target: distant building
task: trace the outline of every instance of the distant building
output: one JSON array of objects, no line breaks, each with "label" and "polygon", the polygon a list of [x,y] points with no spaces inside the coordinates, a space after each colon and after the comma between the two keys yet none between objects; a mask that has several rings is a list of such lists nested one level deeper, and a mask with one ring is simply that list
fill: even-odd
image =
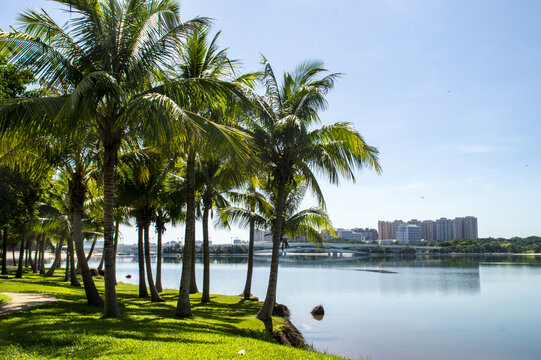
[{"label": "distant building", "polygon": [[391,223],[391,239],[397,239],[396,236],[397,231],[400,226],[406,224],[401,220],[396,220]]},{"label": "distant building", "polygon": [[355,228],[351,230],[362,233],[363,237],[363,240],[367,241],[371,241],[379,239],[378,238],[378,231],[375,229],[367,228],[361,229],[363,228]]},{"label": "distant building", "polygon": [[255,243],[268,242],[272,242],[272,232],[268,230],[263,230],[255,229],[254,234],[254,241]]},{"label": "distant building", "polygon": [[478,237],[478,225],[477,218],[470,216],[468,216],[464,218],[464,238],[469,239],[477,239]]},{"label": "distant building", "polygon": [[435,222],[432,220],[424,220],[421,224],[421,234],[423,239],[428,242],[432,242],[436,240],[435,233]]},{"label": "distant building", "polygon": [[358,240],[362,241],[363,239],[363,233],[358,231],[354,231],[350,229],[337,228],[336,231],[336,236],[339,238],[347,239],[352,240]]},{"label": "distant building", "polygon": [[378,221],[378,240],[395,239],[396,239],[396,234],[399,227],[405,223],[401,220],[395,220],[391,222],[389,221]]},{"label": "distant building", "polygon": [[434,221],[430,220],[420,221],[416,219],[409,220],[407,224],[400,220],[388,221],[378,221],[378,240],[397,239],[397,231],[400,226],[405,225],[413,225],[418,226],[421,230],[421,238],[428,242],[439,241],[449,241],[457,238],[474,239],[478,239],[478,231],[477,218],[470,216],[465,217],[457,217],[453,219],[441,218]]},{"label": "distant building", "polygon": [[[203,240],[196,240],[195,245],[198,246],[203,246]],[[209,240],[209,246],[211,246],[212,245],[212,241]]]},{"label": "distant building", "polygon": [[412,219],[408,221],[407,224],[412,225],[416,225],[420,227],[421,227],[422,223],[422,222],[416,219]]},{"label": "distant building", "polygon": [[458,217],[452,220],[452,239],[455,239],[460,238],[460,239],[464,238],[464,218],[462,217]]},{"label": "distant building", "polygon": [[391,222],[387,221],[378,221],[378,240],[382,240],[391,239]]},{"label": "distant building", "polygon": [[436,221],[436,240],[438,240],[449,241],[453,239],[452,226],[452,221],[449,219],[445,218],[441,218],[437,220]]},{"label": "distant building", "polygon": [[412,225],[402,224],[397,230],[396,239],[397,243],[408,244],[413,244],[419,242],[421,239],[421,228],[416,225]]}]

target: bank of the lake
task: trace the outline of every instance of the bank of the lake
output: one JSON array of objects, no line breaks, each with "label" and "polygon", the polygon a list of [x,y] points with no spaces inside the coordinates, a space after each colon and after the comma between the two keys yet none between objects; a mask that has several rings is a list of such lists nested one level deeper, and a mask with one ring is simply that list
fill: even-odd
[{"label": "bank of the lake", "polygon": [[[63,276],[47,278],[25,272],[23,279],[0,279],[0,291],[11,292],[36,292],[57,297],[58,301],[51,305],[4,315],[0,329],[0,359],[13,359],[77,358],[82,359],[218,359],[241,357],[247,359],[340,359],[337,357],[281,345],[266,331],[263,323],[254,317],[262,303],[242,300],[240,296],[211,295],[211,303],[200,305],[200,294],[191,296],[194,317],[186,319],[175,318],[174,313],[178,292],[173,290],[166,290],[163,294],[166,303],[152,303],[147,299],[137,299],[137,286],[119,283],[117,288],[120,307],[123,315],[122,319],[101,319],[101,308],[87,305],[83,288],[74,288],[63,282]],[[274,317],[275,331],[284,324],[283,319]],[[96,280],[97,288],[103,295],[103,281]],[[237,354],[244,349],[245,356]]]}]

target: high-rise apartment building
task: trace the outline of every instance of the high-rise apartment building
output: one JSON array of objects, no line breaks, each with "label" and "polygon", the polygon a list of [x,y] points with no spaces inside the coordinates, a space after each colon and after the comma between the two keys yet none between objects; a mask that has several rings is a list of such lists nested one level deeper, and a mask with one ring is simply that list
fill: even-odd
[{"label": "high-rise apartment building", "polygon": [[460,238],[460,239],[464,238],[464,218],[462,217],[458,217],[452,220],[452,239],[455,239]]},{"label": "high-rise apartment building", "polygon": [[390,239],[396,239],[396,235],[397,231],[400,226],[406,224],[401,220],[396,220],[391,223],[391,235]]},{"label": "high-rise apartment building", "polygon": [[[413,225],[418,226],[421,230],[421,238],[428,242],[435,241],[449,241],[457,238],[474,239],[478,239],[478,233],[477,218],[470,216],[465,217],[458,217],[453,219],[441,218],[434,221],[428,220],[420,221],[416,219],[409,220],[406,225]],[[405,225],[403,221],[399,220],[393,221],[378,221],[379,240],[397,239],[397,230],[401,225]]]},{"label": "high-rise apartment building", "polygon": [[391,222],[387,221],[378,221],[378,240],[382,240],[393,239],[391,235]]},{"label": "high-rise apartment building", "polygon": [[478,225],[477,218],[470,216],[468,216],[464,218],[464,238],[469,239],[477,239],[478,237]]},{"label": "high-rise apartment building", "polygon": [[436,236],[435,223],[433,220],[424,220],[421,224],[421,229],[422,237],[425,241],[430,242],[432,242],[436,240]]},{"label": "high-rise apartment building", "polygon": [[435,241],[436,239],[436,223],[432,220],[424,220],[421,224],[421,235],[425,241]]},{"label": "high-rise apartment building", "polygon": [[440,240],[447,241],[452,240],[452,224],[450,219],[444,218],[440,218],[435,221],[436,235],[436,240]]},{"label": "high-rise apartment building", "polygon": [[420,227],[421,229],[422,222],[416,219],[412,219],[408,221],[407,224],[412,225],[416,225]]}]

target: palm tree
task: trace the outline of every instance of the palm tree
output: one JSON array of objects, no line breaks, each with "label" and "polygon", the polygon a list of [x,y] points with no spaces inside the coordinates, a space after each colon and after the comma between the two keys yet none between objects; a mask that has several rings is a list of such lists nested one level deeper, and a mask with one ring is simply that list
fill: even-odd
[{"label": "palm tree", "polygon": [[[70,9],[71,17],[65,28],[60,26],[44,11],[28,10],[19,17],[22,33],[0,33],[0,53],[9,53],[12,61],[36,70],[42,80],[54,88],[65,87],[69,95],[19,101],[0,107],[0,128],[18,127],[22,125],[29,130],[68,130],[77,122],[90,123],[98,131],[103,149],[104,223],[105,293],[104,317],[121,317],[117,302],[114,250],[114,179],[119,149],[124,138],[128,132],[139,131],[154,134],[156,139],[165,140],[175,133],[174,128],[178,122],[186,121],[188,115],[165,95],[149,91],[149,84],[156,67],[167,61],[179,42],[180,36],[193,22],[181,23],[178,15],[179,7],[175,0],[113,0],[107,1],[85,0],[53,0]],[[195,22],[204,22],[203,18]]]},{"label": "palm tree", "polygon": [[42,137],[36,137],[31,145],[26,143],[19,134],[11,133],[9,140],[0,138],[0,167],[3,167],[9,173],[12,180],[17,182],[13,185],[10,190],[15,201],[7,212],[8,217],[12,227],[18,234],[20,245],[18,268],[15,277],[21,278],[23,274],[23,263],[25,251],[27,247],[27,240],[30,234],[30,225],[36,222],[38,205],[42,199],[46,185],[50,176],[50,164],[41,157],[41,151],[44,147],[44,142]]},{"label": "palm tree", "polygon": [[[136,215],[139,230],[143,229],[144,251],[147,278],[151,294],[151,301],[156,302],[164,301],[159,295],[153,279],[151,265],[149,239],[149,228],[154,216],[160,194],[164,190],[165,184],[173,163],[173,161],[164,157],[164,154],[152,149],[145,149],[133,158],[125,160],[126,166],[122,166],[120,172],[121,176],[120,178],[119,195],[123,194],[123,198],[130,201]],[[139,231],[139,238],[141,241],[141,231]]]},{"label": "palm tree", "polygon": [[162,275],[162,237],[166,229],[166,224],[171,220],[168,215],[167,210],[161,204],[157,207],[154,220],[155,224],[155,229],[157,236],[157,253],[156,276],[156,288],[159,293],[163,292],[162,281],[161,282]]},{"label": "palm tree", "polygon": [[209,229],[208,225],[210,212],[214,208],[219,209],[228,206],[229,204],[225,196],[226,192],[238,186],[241,181],[240,174],[236,159],[228,157],[224,157],[220,151],[209,146],[203,152],[197,168],[196,179],[200,201],[200,213],[202,222],[204,266],[203,273],[203,288],[202,303],[210,302],[210,270],[209,237]]},{"label": "palm tree", "polygon": [[[145,275],[144,244],[144,220],[142,219],[143,213],[137,209],[137,204],[140,188],[138,188],[139,180],[135,174],[138,165],[135,159],[133,159],[131,164],[125,163],[120,166],[118,180],[116,196],[117,204],[129,209],[129,213],[136,219],[137,232],[139,284],[139,288],[138,297],[143,298],[149,297],[146,284]],[[119,222],[115,222],[115,230],[118,226]],[[115,239],[117,237],[118,231],[115,231]],[[102,264],[104,257],[102,254]]]},{"label": "palm tree", "polygon": [[186,200],[186,180],[177,174],[185,174],[185,164],[182,158],[178,157],[175,164],[168,175],[167,180],[163,189],[158,196],[156,206],[156,212],[154,220],[157,237],[157,256],[156,279],[156,288],[159,293],[163,291],[161,277],[162,279],[162,238],[163,234],[166,230],[166,224],[171,223],[174,227],[186,222],[185,202]]},{"label": "palm tree", "polygon": [[[224,103],[231,105],[238,103],[245,99],[239,82],[235,82],[232,78],[235,62],[227,58],[226,50],[219,50],[217,43],[219,33],[215,35],[213,39],[209,41],[209,29],[205,26],[200,26],[192,29],[182,46],[178,48],[178,57],[177,62],[170,70],[172,81],[176,84],[173,89],[168,83],[162,87],[162,91],[169,94],[179,106],[202,118],[217,120],[209,116],[216,111],[215,106],[223,107]],[[194,127],[188,122],[182,134],[183,153],[186,154],[186,222],[185,241],[179,298],[177,302],[176,315],[182,317],[191,316],[191,308],[189,294],[195,279],[195,261],[194,257],[196,208],[195,199],[196,184],[195,179],[195,169],[198,156],[198,148],[207,141],[217,144],[224,142],[228,143],[230,148],[239,152],[247,152],[246,134],[216,123],[207,120]]]},{"label": "palm tree", "polygon": [[228,194],[230,200],[239,205],[227,207],[220,209],[220,216],[223,223],[227,226],[231,223],[235,224],[243,228],[249,228],[249,239],[248,262],[247,272],[245,286],[243,292],[243,296],[245,300],[251,299],[251,291],[254,256],[254,243],[255,229],[265,229],[268,225],[268,214],[272,214],[272,206],[268,201],[264,194],[258,191],[259,183],[256,177],[250,177],[245,191],[230,191]]},{"label": "palm tree", "polygon": [[318,199],[320,206],[324,207],[324,198],[312,170],[328,175],[330,182],[337,183],[340,175],[347,179],[355,180],[355,169],[370,168],[380,171],[377,155],[377,149],[366,144],[360,134],[348,123],[338,123],[313,129],[313,125],[319,122],[318,112],[326,108],[325,94],[334,86],[334,82],[341,75],[336,73],[328,74],[322,63],[317,61],[305,62],[298,66],[293,73],[285,73],[281,85],[276,79],[270,64],[263,57],[264,72],[261,78],[267,92],[260,103],[264,109],[252,131],[257,143],[262,150],[259,155],[263,164],[267,164],[270,187],[276,192],[272,229],[273,245],[269,281],[265,301],[257,316],[261,320],[270,321],[275,302],[279,259],[279,251],[284,229],[284,213],[286,205],[286,187],[295,181],[295,175],[300,174],[312,192]]},{"label": "palm tree", "polygon": [[50,223],[49,228],[56,227],[61,234],[66,236],[67,243],[66,264],[66,281],[70,280],[71,286],[79,287],[80,283],[77,277],[75,263],[75,253],[73,244],[75,238],[73,225],[74,224],[70,209],[69,180],[64,176],[60,176],[54,180],[48,192],[48,198],[46,203],[40,207],[46,222]]},{"label": "palm tree", "polygon": [[[88,189],[93,171],[92,162],[93,158],[92,153],[85,149],[75,146],[79,149],[71,155],[64,163],[63,171],[68,181],[69,207],[73,240],[78,260],[78,266],[81,270],[87,300],[90,305],[96,305],[103,306],[104,302],[99,295],[90,272],[84,250],[83,229],[83,214],[85,201],[88,196]],[[72,145],[77,145],[77,142],[73,142]]]}]

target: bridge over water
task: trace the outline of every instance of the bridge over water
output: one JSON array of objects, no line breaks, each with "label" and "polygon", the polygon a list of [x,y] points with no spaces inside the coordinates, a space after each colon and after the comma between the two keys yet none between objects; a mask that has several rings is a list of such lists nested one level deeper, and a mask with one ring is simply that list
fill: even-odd
[{"label": "bridge over water", "polygon": [[[364,248],[368,249],[378,247],[386,249],[392,249],[396,252],[399,252],[405,245],[389,245],[367,244],[335,243],[328,242],[318,248],[314,244],[305,242],[291,242],[288,249],[281,250],[281,255],[286,255],[290,253],[297,253],[300,251],[313,251],[318,253],[327,254],[334,257],[343,256],[343,254],[351,254],[354,256],[367,256],[369,251],[362,251],[358,248]],[[272,249],[272,243],[256,243],[254,246],[255,250],[254,254],[262,256],[271,255]],[[412,246],[418,253],[427,250],[436,250],[441,249],[441,247],[431,246]],[[353,251],[352,248],[356,248]]]}]

